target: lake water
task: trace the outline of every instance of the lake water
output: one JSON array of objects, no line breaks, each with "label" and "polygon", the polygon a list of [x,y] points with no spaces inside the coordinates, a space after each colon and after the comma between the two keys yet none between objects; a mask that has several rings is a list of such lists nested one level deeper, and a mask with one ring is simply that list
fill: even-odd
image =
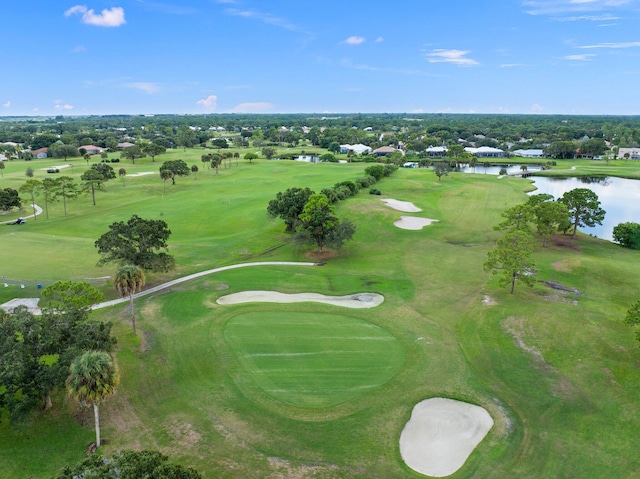
[{"label": "lake water", "polygon": [[605,218],[601,226],[579,228],[582,232],[611,241],[613,228],[621,222],[633,222],[640,223],[640,181],[613,177],[599,178],[588,177],[584,178],[577,177],[565,178],[531,177],[538,189],[530,194],[546,193],[553,195],[556,199],[560,197],[566,192],[576,188],[587,188],[596,193],[601,204],[600,207],[606,211]]}]

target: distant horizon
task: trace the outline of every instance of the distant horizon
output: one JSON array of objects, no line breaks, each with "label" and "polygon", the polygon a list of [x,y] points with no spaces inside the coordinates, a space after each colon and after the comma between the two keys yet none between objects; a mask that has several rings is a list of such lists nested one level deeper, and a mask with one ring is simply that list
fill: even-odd
[{"label": "distant horizon", "polygon": [[409,0],[396,5],[382,0],[371,0],[366,3],[329,0],[314,2],[239,0],[189,0],[185,2],[138,0],[95,0],[85,3],[33,0],[29,3],[6,1],[0,5],[4,36],[1,49],[5,58],[14,59],[0,78],[0,117],[65,116],[241,114],[347,114],[342,112],[433,114],[620,116],[640,116],[640,96],[634,94],[640,81],[640,0],[527,0],[436,2]]}]

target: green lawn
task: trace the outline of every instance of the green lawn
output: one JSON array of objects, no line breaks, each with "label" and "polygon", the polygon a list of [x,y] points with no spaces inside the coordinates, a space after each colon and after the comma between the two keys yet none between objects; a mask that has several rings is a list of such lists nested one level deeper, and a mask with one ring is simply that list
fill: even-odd
[{"label": "green lawn", "polygon": [[[481,270],[487,254],[502,233],[492,229],[506,208],[526,199],[527,180],[452,173],[439,182],[431,170],[400,170],[376,186],[386,197],[413,202],[424,211],[411,214],[440,220],[419,232],[397,229],[392,223],[405,213],[393,210],[365,191],[337,205],[337,215],[351,219],[358,227],[353,241],[319,267],[283,266],[244,268],[218,273],[139,300],[136,307],[140,337],[133,338],[125,305],[94,313],[97,317],[115,322],[122,379],[118,394],[102,406],[107,454],[123,447],[154,447],[201,471],[205,478],[285,477],[354,478],[422,477],[403,464],[397,447],[400,433],[417,401],[441,395],[485,406],[495,421],[494,427],[454,478],[634,478],[640,468],[636,445],[640,442],[640,349],[631,329],[621,322],[627,308],[637,299],[640,254],[592,237],[555,238],[548,248],[537,247],[534,255],[540,280],[552,280],[582,291],[582,295],[565,294],[539,283],[530,289],[518,284],[514,296],[497,287],[497,279]],[[1,264],[6,278],[33,282],[65,278],[93,278],[113,274],[113,267],[97,268],[93,242],[111,222],[137,214],[166,220],[171,228],[170,252],[176,255],[179,270],[167,275],[151,275],[150,282],[240,261],[280,260],[309,261],[312,250],[290,245],[282,222],[266,218],[266,204],[277,192],[296,185],[318,189],[361,175],[366,164],[307,164],[258,160],[253,164],[241,161],[217,175],[206,170],[195,177],[179,178],[163,198],[159,177],[126,178],[126,186],[114,179],[93,208],[87,198],[75,199],[66,218],[56,203],[48,220],[31,221],[21,230],[0,227],[0,243],[10,262]],[[92,435],[91,424],[75,424],[59,394],[54,416],[40,415],[14,431],[6,425],[0,432],[0,469],[9,477],[47,478],[67,462],[80,460]],[[244,290],[275,290],[287,293],[310,292],[337,295],[368,291],[384,294],[384,304],[365,311],[311,303],[217,305],[218,296]],[[148,172],[160,162],[134,165]],[[53,440],[32,441],[48,431]],[[3,186],[16,178],[6,170]],[[104,290],[114,296],[107,279]]]},{"label": "green lawn", "polygon": [[396,374],[404,360],[404,352],[397,340],[385,330],[368,322],[344,316],[331,314],[290,312],[255,312],[237,315],[229,321],[223,334],[244,370],[243,378],[248,373],[263,391],[284,403],[303,408],[326,408],[345,402],[375,389],[389,380]]}]

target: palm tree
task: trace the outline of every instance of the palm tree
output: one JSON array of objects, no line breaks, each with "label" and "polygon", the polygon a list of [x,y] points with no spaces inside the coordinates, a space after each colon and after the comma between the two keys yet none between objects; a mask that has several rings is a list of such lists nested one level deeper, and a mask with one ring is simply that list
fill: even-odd
[{"label": "palm tree", "polygon": [[123,186],[125,186],[125,182],[124,179],[127,173],[125,168],[120,168],[118,172],[118,173],[122,180]]},{"label": "palm tree", "polygon": [[123,298],[129,295],[131,314],[131,318],[134,336],[136,333],[135,314],[133,300],[133,295],[138,292],[144,287],[146,280],[144,270],[135,265],[126,265],[117,270],[114,282],[115,287]]},{"label": "palm tree", "polygon": [[164,185],[163,186],[163,196],[166,192],[166,181],[170,179],[173,179],[173,172],[167,169],[162,169],[164,170],[160,170],[160,176],[163,181]]},{"label": "palm tree", "polygon": [[67,390],[69,395],[84,405],[93,405],[96,435],[96,447],[99,448],[101,444],[100,433],[99,413],[98,406],[101,401],[114,394],[119,383],[120,377],[117,365],[113,359],[108,353],[101,351],[87,351],[73,361],[70,367],[70,373],[66,381]]}]

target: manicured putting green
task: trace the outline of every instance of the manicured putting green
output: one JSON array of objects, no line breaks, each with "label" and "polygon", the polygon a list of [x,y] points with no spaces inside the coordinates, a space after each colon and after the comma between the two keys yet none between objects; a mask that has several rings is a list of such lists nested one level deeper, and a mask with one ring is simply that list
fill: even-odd
[{"label": "manicured putting green", "polygon": [[246,372],[267,394],[287,404],[305,408],[323,408],[343,403],[380,386],[392,378],[403,364],[405,357],[403,348],[394,336],[384,329],[366,321],[341,315],[287,312],[254,312],[237,315],[229,321],[225,330],[225,338]]}]

